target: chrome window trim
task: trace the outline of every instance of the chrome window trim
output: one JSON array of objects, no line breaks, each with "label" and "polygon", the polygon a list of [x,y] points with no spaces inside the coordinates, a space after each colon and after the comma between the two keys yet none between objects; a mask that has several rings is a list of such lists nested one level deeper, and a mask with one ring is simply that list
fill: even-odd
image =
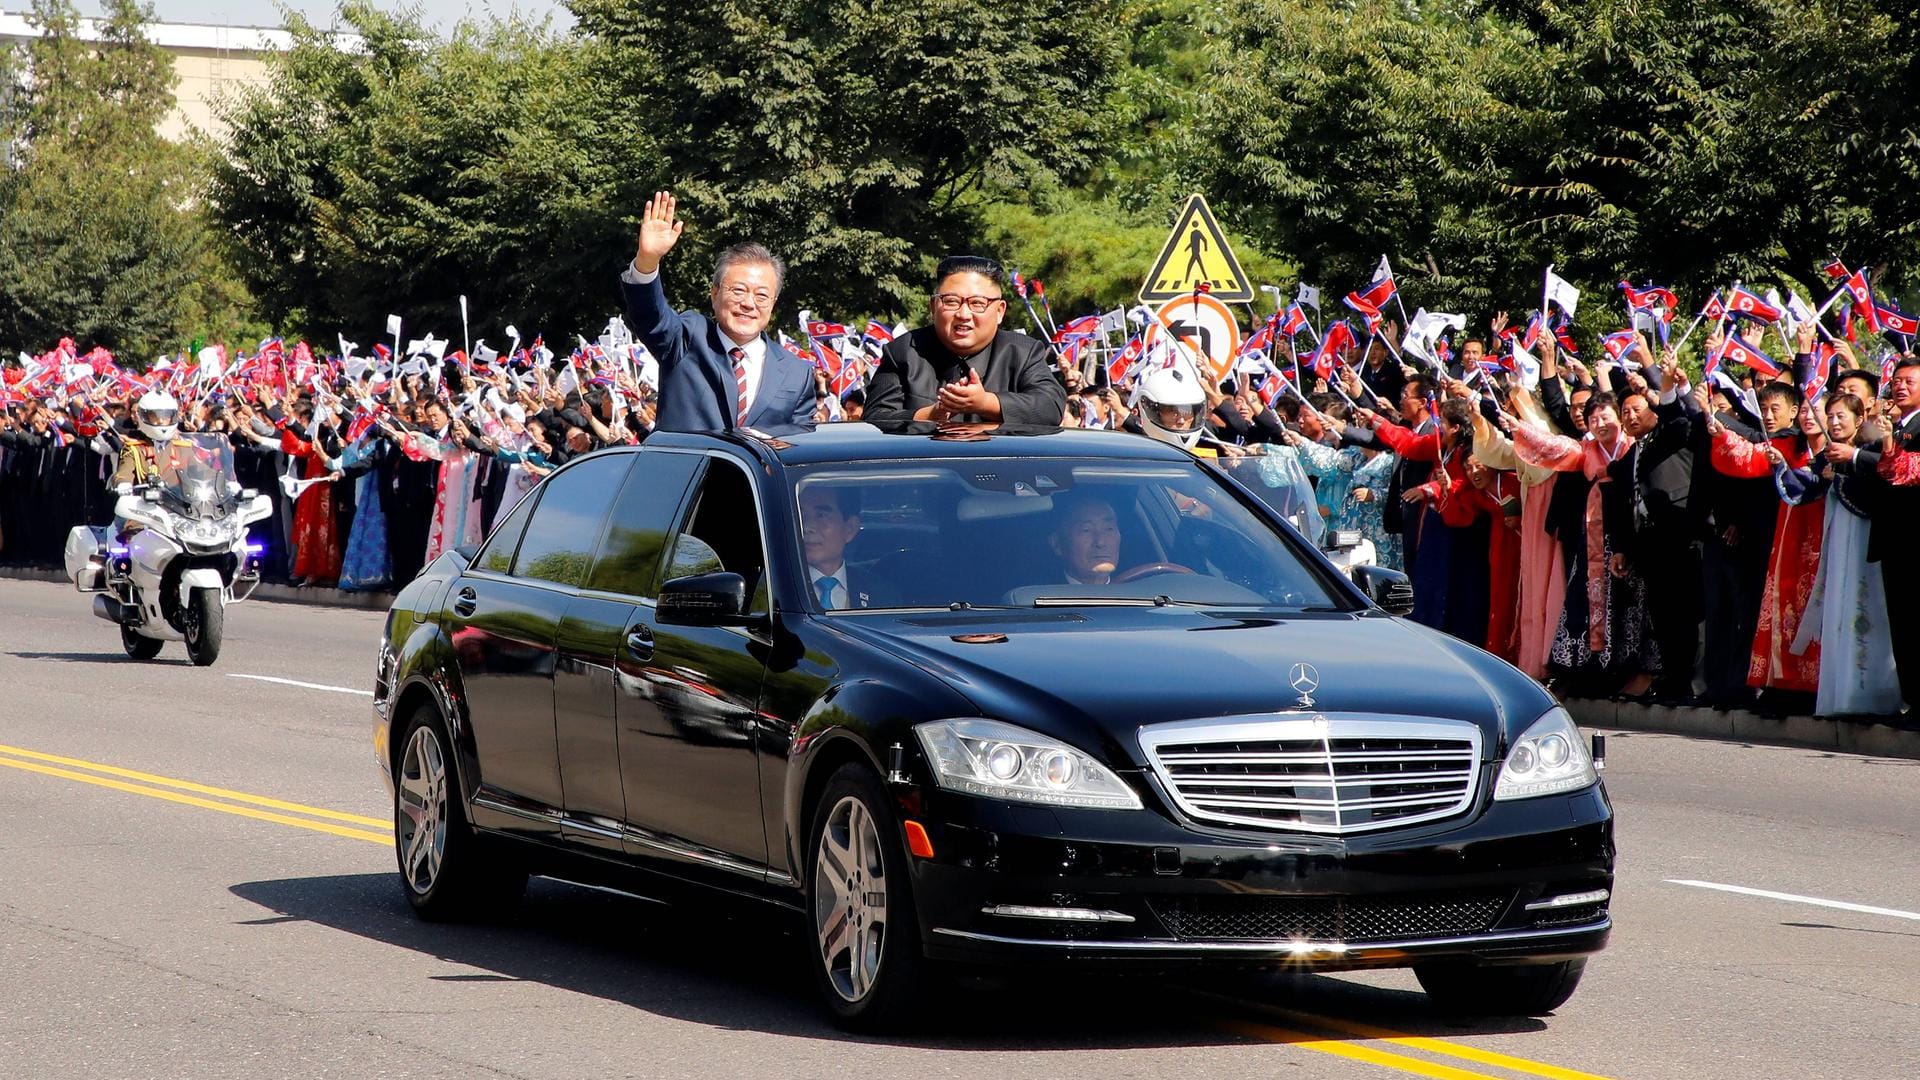
[{"label": "chrome window trim", "polygon": [[1575,926],[1375,943],[1354,943],[1317,941],[1190,942],[1170,940],[1070,940],[1024,938],[937,927],[930,932],[943,936],[1000,945],[1153,953],[1214,952],[1299,958],[1317,956],[1358,959],[1385,957],[1414,950],[1503,945],[1609,931],[1613,927],[1609,916],[1595,922]]},{"label": "chrome window trim", "polygon": [[[1457,816],[1471,809],[1479,793],[1484,747],[1480,727],[1468,721],[1441,718],[1401,717],[1366,712],[1328,715],[1273,714],[1269,716],[1212,718],[1143,725],[1136,734],[1143,754],[1163,790],[1180,811],[1196,822],[1276,833],[1306,833],[1337,836],[1407,827]],[[1332,803],[1272,798],[1263,805],[1332,805],[1335,824],[1284,822],[1232,813],[1205,805],[1208,801],[1247,801],[1248,796],[1194,797],[1183,792],[1169,768],[1170,763],[1162,760],[1160,748],[1168,744],[1275,740],[1320,741],[1320,753],[1215,754],[1198,756],[1268,764],[1329,764],[1325,786],[1333,791]],[[1348,825],[1338,824],[1341,788],[1361,785],[1331,773],[1333,763],[1369,760],[1437,761],[1459,758],[1458,752],[1414,752],[1392,757],[1332,753],[1329,740],[1357,738],[1414,738],[1458,740],[1469,744],[1471,751],[1462,793],[1445,796],[1446,806],[1385,821]],[[1441,801],[1427,796],[1400,796],[1389,799],[1401,806]],[[1459,783],[1462,769],[1433,775],[1433,779]]]}]

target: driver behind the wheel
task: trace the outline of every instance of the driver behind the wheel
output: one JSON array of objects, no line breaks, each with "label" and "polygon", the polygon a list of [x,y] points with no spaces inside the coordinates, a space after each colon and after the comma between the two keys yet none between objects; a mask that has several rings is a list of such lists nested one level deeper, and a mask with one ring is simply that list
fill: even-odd
[{"label": "driver behind the wheel", "polygon": [[1065,506],[1058,511],[1058,517],[1049,539],[1052,550],[1063,562],[1064,581],[1071,584],[1107,585],[1112,583],[1120,552],[1121,534],[1115,509],[1104,500],[1091,496],[1079,496],[1066,500]]}]

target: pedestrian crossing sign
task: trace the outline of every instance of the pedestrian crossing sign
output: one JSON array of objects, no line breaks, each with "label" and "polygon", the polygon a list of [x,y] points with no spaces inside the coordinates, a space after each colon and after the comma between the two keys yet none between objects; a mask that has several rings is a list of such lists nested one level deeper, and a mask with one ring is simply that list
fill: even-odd
[{"label": "pedestrian crossing sign", "polygon": [[1255,297],[1253,288],[1201,193],[1195,193],[1187,199],[1166,242],[1137,295],[1143,303],[1158,303],[1202,292],[1228,303],[1251,303]]}]

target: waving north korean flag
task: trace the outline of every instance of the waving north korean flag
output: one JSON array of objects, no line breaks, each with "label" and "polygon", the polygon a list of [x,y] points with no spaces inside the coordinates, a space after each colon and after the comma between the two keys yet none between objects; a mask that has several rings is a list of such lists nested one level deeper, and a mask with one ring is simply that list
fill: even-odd
[{"label": "waving north korean flag", "polygon": [[1755,294],[1743,288],[1736,287],[1732,290],[1726,303],[1726,309],[1731,312],[1746,315],[1770,325],[1778,321],[1782,314],[1781,309]]},{"label": "waving north korean flag", "polygon": [[1738,333],[1728,335],[1719,356],[1720,362],[1731,362],[1745,365],[1758,376],[1770,379],[1778,376],[1782,370],[1765,353],[1748,343]]}]

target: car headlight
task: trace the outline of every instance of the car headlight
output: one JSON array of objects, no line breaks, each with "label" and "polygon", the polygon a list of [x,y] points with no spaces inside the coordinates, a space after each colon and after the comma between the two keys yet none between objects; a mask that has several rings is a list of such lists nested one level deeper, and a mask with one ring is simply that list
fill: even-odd
[{"label": "car headlight", "polygon": [[1574,722],[1563,708],[1556,706],[1535,721],[1513,745],[1501,767],[1494,791],[1495,800],[1519,799],[1583,789],[1598,782],[1598,774],[1586,745]]},{"label": "car headlight", "polygon": [[1120,809],[1141,809],[1139,796],[1110,770],[1086,754],[1055,739],[1004,722],[982,719],[951,719],[920,724],[914,728],[931,763],[937,783],[943,788],[975,795],[1059,806]]}]

